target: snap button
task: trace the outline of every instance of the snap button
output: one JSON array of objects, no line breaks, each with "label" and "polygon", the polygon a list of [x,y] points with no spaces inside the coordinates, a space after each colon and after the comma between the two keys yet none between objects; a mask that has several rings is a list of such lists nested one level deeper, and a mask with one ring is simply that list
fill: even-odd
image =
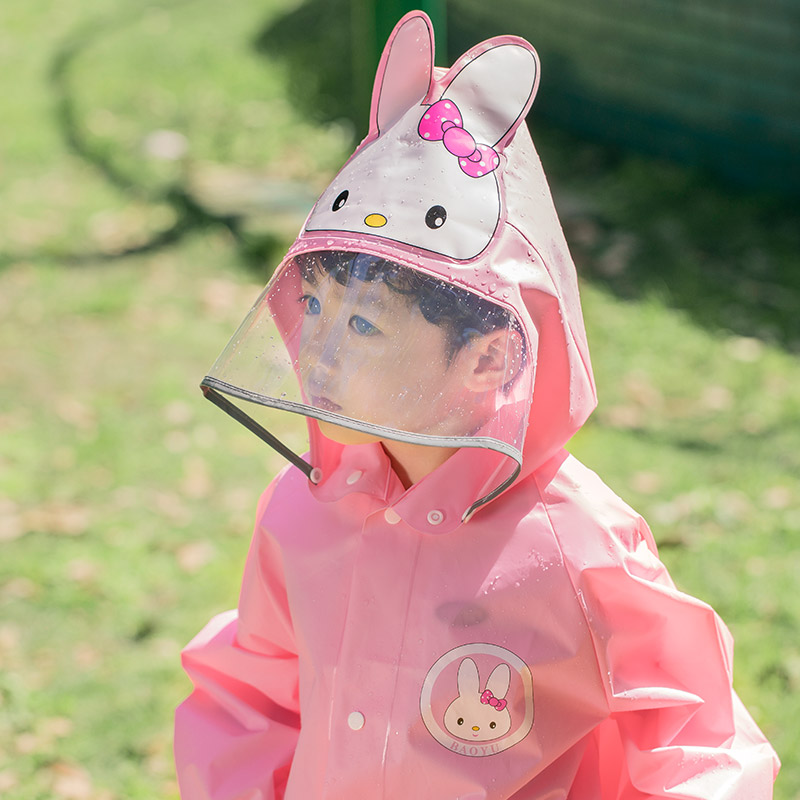
[{"label": "snap button", "polygon": [[346,482],[348,485],[352,485],[356,483],[362,477],[363,473],[361,470],[355,470],[346,478]]},{"label": "snap button", "polygon": [[364,715],[361,712],[355,711],[350,713],[347,719],[347,723],[351,730],[356,731],[360,730],[364,727],[365,721]]},{"label": "snap button", "polygon": [[427,516],[427,520],[429,524],[434,525],[439,525],[444,519],[444,515],[442,511],[434,509],[428,512]]},{"label": "snap button", "polygon": [[314,467],[311,471],[309,475],[309,479],[312,483],[316,485],[321,481],[323,476],[322,471],[319,467]]},{"label": "snap button", "polygon": [[399,514],[392,508],[387,508],[384,513],[384,515],[386,522],[392,525],[397,524],[401,518]]}]

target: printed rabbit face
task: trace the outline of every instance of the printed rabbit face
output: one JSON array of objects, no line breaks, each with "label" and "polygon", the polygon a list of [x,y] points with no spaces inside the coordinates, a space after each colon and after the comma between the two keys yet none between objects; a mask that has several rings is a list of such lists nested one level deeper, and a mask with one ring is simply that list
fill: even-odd
[{"label": "printed rabbit face", "polygon": [[486,41],[463,56],[439,82],[433,82],[433,36],[427,16],[414,11],[401,20],[386,45],[377,74],[372,105],[370,135],[321,196],[307,222],[306,231],[350,232],[395,241],[459,260],[467,260],[480,254],[492,240],[502,215],[502,189],[503,151],[530,107],[538,80],[538,62],[530,45],[511,36]]},{"label": "printed rabbit face", "polygon": [[460,259],[466,259],[481,252],[491,239],[500,218],[500,201],[496,178],[490,174],[477,181],[461,172],[456,159],[441,146],[421,139],[415,129],[425,109],[421,106],[415,108],[386,134],[367,146],[347,164],[321,197],[306,229],[336,230],[378,236]]},{"label": "printed rabbit face", "polygon": [[484,742],[499,738],[507,734],[511,727],[512,721],[505,697],[510,685],[511,673],[508,664],[501,664],[494,669],[490,675],[485,689],[481,691],[479,674],[477,666],[471,658],[465,658],[460,664],[458,672],[458,696],[448,707],[444,716],[444,726],[449,733],[462,740]]}]

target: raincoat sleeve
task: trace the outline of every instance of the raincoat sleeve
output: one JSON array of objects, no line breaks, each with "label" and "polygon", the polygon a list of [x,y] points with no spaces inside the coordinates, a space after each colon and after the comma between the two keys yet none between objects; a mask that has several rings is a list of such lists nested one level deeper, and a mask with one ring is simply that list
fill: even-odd
[{"label": "raincoat sleeve", "polygon": [[598,560],[575,573],[574,581],[591,628],[611,715],[598,731],[586,758],[596,763],[581,771],[569,798],[598,797],[598,785],[585,794],[579,787],[589,773],[602,784],[599,796],[606,800],[642,798],[668,798],[672,800],[765,800],[772,797],[772,785],[779,766],[778,758],[732,689],[732,639],[727,629],[710,606],[677,590],[657,556],[651,533],[640,517],[633,525],[610,527],[596,537]]},{"label": "raincoat sleeve", "polygon": [[219,615],[202,630],[183,652],[183,664],[195,688],[175,713],[175,759],[182,800],[281,800],[299,733],[298,663],[278,548],[260,523],[274,484],[261,497],[252,545],[247,560],[238,610]]}]

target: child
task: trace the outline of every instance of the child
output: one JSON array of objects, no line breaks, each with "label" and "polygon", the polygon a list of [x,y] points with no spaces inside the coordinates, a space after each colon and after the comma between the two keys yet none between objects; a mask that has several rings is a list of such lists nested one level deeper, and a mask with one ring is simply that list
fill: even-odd
[{"label": "child", "polygon": [[[177,711],[175,751],[183,800],[366,798],[581,800],[770,798],[778,759],[731,689],[731,637],[710,607],[675,590],[643,520],[562,448],[596,405],[574,270],[524,118],[538,85],[538,59],[528,42],[503,36],[475,46],[448,71],[433,69],[433,34],[427,16],[414,11],[397,23],[377,71],[369,135],[318,201],[285,261],[203,383],[205,394],[292,460],[261,497],[237,612],[220,615],[186,648],[183,661],[196,689]],[[223,395],[302,414],[308,419],[310,454],[298,457]]]}]

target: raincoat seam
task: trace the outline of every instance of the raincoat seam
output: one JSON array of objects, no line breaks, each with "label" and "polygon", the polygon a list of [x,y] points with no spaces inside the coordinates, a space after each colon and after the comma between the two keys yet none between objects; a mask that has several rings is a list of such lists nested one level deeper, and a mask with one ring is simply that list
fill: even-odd
[{"label": "raincoat seam", "polygon": [[397,692],[397,685],[401,665],[406,649],[408,621],[417,575],[417,565],[419,561],[422,544],[422,534],[418,532],[416,548],[412,570],[412,579],[409,587],[403,621],[403,632],[398,660],[397,667],[395,671],[392,693],[392,701],[389,711],[382,760],[381,781],[382,797],[386,798],[386,757],[391,737],[392,720],[394,716],[395,709],[399,700]]},{"label": "raincoat seam", "polygon": [[607,716],[611,716],[611,709],[610,694],[611,689],[607,674],[604,678],[598,647],[596,633],[590,621],[589,616],[580,591],[575,582],[569,561],[562,547],[560,537],[554,524],[537,475],[534,471],[531,475],[542,503],[542,506],[555,542],[562,559],[565,572],[574,592],[588,631],[592,644],[597,671],[602,681],[606,704]]},{"label": "raincoat seam", "polygon": [[[536,254],[540,262],[541,262],[555,292],[555,296],[559,303],[559,307],[563,306],[563,299],[559,289],[559,285],[554,278],[546,259],[544,259],[535,244],[531,243],[522,231],[511,222],[507,220],[506,224],[511,228],[517,232]],[[582,366],[586,375],[592,376],[592,369],[580,347],[577,347],[578,355]],[[571,320],[567,322],[567,327],[573,342],[577,341],[573,328]],[[592,392],[596,399],[596,388],[592,384]],[[577,271],[576,273],[576,283],[577,281]]]}]

